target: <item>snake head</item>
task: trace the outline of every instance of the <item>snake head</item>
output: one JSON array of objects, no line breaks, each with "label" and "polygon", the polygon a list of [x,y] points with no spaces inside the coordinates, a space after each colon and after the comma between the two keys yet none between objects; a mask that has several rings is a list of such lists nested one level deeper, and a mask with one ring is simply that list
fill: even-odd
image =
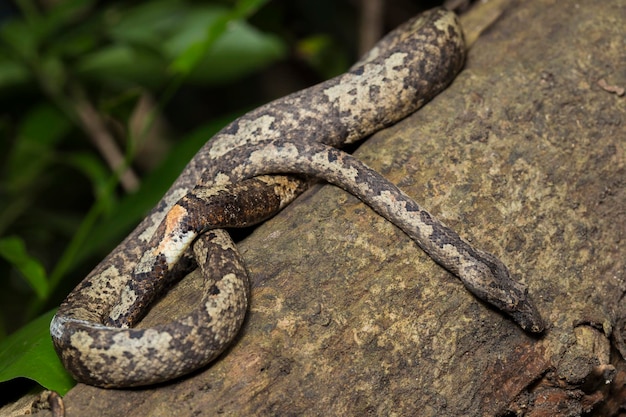
[{"label": "snake head", "polygon": [[475,250],[473,254],[474,258],[480,261],[462,270],[460,274],[465,285],[474,295],[508,314],[523,330],[533,333],[542,333],[545,327],[543,320],[528,292],[528,288],[522,283],[512,279],[506,266],[494,256],[485,252]]},{"label": "snake head", "polygon": [[530,298],[527,290],[524,286],[524,299],[517,305],[515,310],[508,312],[512,319],[518,323],[523,330],[533,333],[542,333],[545,327],[544,323],[536,307]]}]

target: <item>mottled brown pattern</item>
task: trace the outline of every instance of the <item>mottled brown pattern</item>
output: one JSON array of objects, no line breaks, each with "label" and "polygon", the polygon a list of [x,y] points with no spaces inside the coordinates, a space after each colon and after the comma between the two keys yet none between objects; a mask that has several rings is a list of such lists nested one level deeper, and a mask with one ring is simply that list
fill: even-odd
[{"label": "mottled brown pattern", "polygon": [[[67,368],[79,381],[105,387],[121,387],[151,384],[174,378],[206,365],[225,349],[237,332],[245,314],[248,295],[247,275],[234,245],[223,229],[204,233],[207,229],[248,225],[268,218],[294,199],[306,187],[306,181],[295,177],[275,176],[252,177],[267,174],[304,174],[324,179],[341,186],[360,198],[407,233],[436,261],[458,276],[475,295],[508,313],[524,328],[535,332],[543,330],[541,319],[527,296],[525,286],[510,279],[506,267],[493,256],[473,248],[381,176],[350,156],[333,148],[356,141],[412,113],[449,84],[464,63],[463,37],[454,15],[442,10],[433,10],[401,26],[384,39],[348,73],[264,106],[238,119],[212,138],[195,157],[155,209],[65,300],[51,324],[51,332],[55,346]],[[190,245],[206,279],[201,306],[182,319],[147,329],[129,329],[142,315]]]}]

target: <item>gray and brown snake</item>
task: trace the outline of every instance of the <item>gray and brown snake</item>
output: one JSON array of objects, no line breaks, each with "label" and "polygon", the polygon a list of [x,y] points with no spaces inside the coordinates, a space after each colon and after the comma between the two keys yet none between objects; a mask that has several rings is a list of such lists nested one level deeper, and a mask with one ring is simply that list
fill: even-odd
[{"label": "gray and brown snake", "polygon": [[[462,32],[455,15],[439,8],[415,17],[387,35],[346,74],[262,106],[229,124],[198,152],[159,203],[138,227],[67,296],[49,326],[54,345],[66,368],[80,382],[103,387],[133,387],[167,381],[205,366],[225,349],[238,332],[246,312],[249,293],[247,272],[234,244],[224,228],[252,225],[273,216],[307,187],[311,179],[323,179],[355,195],[413,239],[431,258],[455,275],[477,297],[503,311],[528,332],[542,332],[543,322],[523,283],[512,280],[505,265],[494,256],[473,247],[452,230],[441,223],[397,187],[353,157],[337,148],[353,143],[409,115],[445,88],[462,68],[466,54]],[[147,329],[132,328],[166,284],[184,275],[197,264],[205,277],[202,301],[188,316]]]}]

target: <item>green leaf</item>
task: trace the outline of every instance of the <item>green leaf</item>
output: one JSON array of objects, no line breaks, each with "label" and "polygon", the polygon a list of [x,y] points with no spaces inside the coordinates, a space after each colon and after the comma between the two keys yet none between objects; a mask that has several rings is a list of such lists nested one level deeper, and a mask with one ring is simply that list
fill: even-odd
[{"label": "green leaf", "polygon": [[239,3],[233,11],[216,8],[199,8],[186,19],[185,26],[181,27],[164,45],[165,49],[170,57],[175,58],[170,68],[175,74],[191,75],[194,81],[215,83],[233,80],[264,66],[273,61],[284,56],[286,48],[280,39],[261,32],[242,20],[255,11],[265,1],[254,0]]},{"label": "green leaf", "polygon": [[200,60],[211,48],[214,44],[226,30],[231,18],[229,14],[225,11],[204,10],[196,13],[188,18],[188,25],[169,42],[166,44],[166,48],[170,50],[170,53],[176,54],[176,49],[183,49],[171,65],[171,70],[175,73],[186,75],[194,69]]},{"label": "green leaf", "polygon": [[39,317],[4,340],[0,344],[0,383],[19,377],[23,377],[33,380],[48,389],[56,391],[63,395],[76,384],[64,368],[53,347],[49,331],[49,325],[55,311],[50,311]]},{"label": "green leaf", "polygon": [[284,56],[286,52],[285,44],[278,38],[261,32],[243,21],[231,21],[228,25],[228,29],[215,41],[209,49],[205,49],[203,54],[193,68],[193,70],[189,75],[188,81],[200,84],[215,84],[235,80],[266,66]]},{"label": "green leaf", "polygon": [[7,237],[0,239],[0,255],[21,272],[21,273],[40,299],[44,299],[48,296],[50,289],[45,270],[38,260],[28,255],[23,240],[18,237]]}]

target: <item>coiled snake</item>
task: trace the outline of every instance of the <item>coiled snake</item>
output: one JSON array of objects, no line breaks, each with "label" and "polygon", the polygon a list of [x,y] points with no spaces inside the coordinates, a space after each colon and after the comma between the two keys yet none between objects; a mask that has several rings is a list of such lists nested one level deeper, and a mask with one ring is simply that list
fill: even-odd
[{"label": "coiled snake", "polygon": [[[447,86],[463,66],[465,49],[461,28],[453,14],[437,8],[415,17],[389,34],[346,74],[263,106],[234,121],[215,136],[196,155],[150,215],[68,295],[50,324],[54,346],[67,369],[78,381],[102,387],[125,387],[152,384],[178,377],[206,365],[223,351],[238,331],[246,311],[249,292],[246,272],[235,246],[223,228],[247,226],[271,217],[306,188],[308,181],[299,177],[275,174],[294,174],[334,183],[358,197],[410,236],[428,255],[460,279],[471,293],[505,312],[523,328],[534,333],[544,330],[542,321],[523,284],[510,279],[507,268],[493,256],[473,247],[427,212],[394,185],[350,155],[335,149],[360,139],[409,115]],[[193,257],[206,278],[200,305],[186,317],[147,329],[131,329],[166,283],[188,272]]]}]

